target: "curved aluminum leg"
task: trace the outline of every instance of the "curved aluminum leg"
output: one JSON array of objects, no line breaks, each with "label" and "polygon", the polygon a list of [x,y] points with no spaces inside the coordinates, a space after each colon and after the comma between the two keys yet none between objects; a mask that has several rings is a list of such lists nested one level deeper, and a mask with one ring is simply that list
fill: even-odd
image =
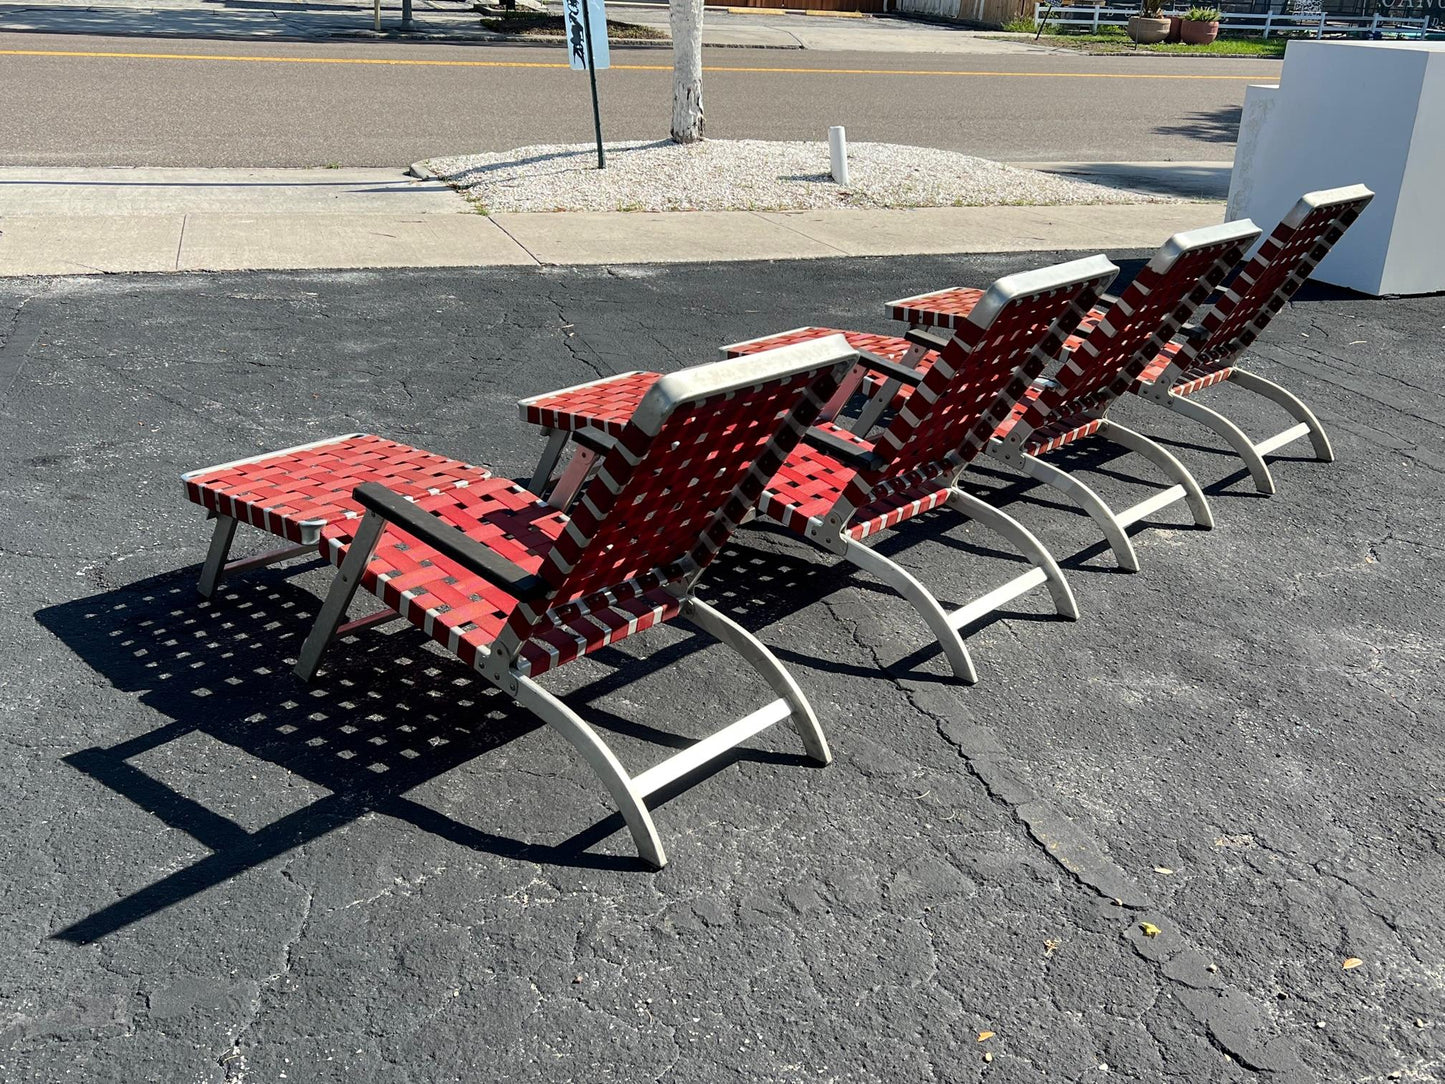
[{"label": "curved aluminum leg", "polygon": [[1196,525],[1209,529],[1215,524],[1206,498],[1194,477],[1175,456],[1163,447],[1144,435],[1106,418],[1099,431],[1099,435],[1147,458],[1162,470],[1171,480],[1183,488],[1186,501],[1191,509]]},{"label": "curved aluminum leg", "polygon": [[794,727],[811,759],[824,766],[832,761],[832,755],[818,720],[800,687],[765,645],[744,628],[722,613],[699,599],[689,596],[684,603],[682,613],[705,631],[734,650],[758,672],[778,696],[787,702]]},{"label": "curved aluminum leg", "polygon": [[1091,488],[1068,473],[1027,453],[1020,455],[1018,465],[1031,477],[1058,490],[1079,505],[1097,524],[1105,536],[1120,568],[1134,573],[1140,569],[1137,555],[1125,530],[1108,507]]},{"label": "curved aluminum leg", "polygon": [[1305,425],[1317,458],[1322,461],[1329,462],[1335,459],[1331,444],[1322,426],[1310,408],[1285,388],[1255,374],[1237,368],[1232,370],[1228,379],[1242,388],[1259,394],[1275,402],[1299,422]]},{"label": "curved aluminum leg", "polygon": [[1163,402],[1171,410],[1189,419],[1203,424],[1225,439],[1247,468],[1259,492],[1269,494],[1276,492],[1275,484],[1267,465],[1256,449],[1252,440],[1241,429],[1225,416],[1187,397],[1170,394]]},{"label": "curved aluminum leg", "polygon": [[1040,541],[1017,520],[954,485],[950,491],[949,504],[957,511],[980,523],[1001,535],[1045,573],[1047,586],[1054,601],[1057,613],[1071,620],[1077,620],[1079,616],[1077,604],[1070,587],[1056,561]]},{"label": "curved aluminum leg", "polygon": [[559,731],[584,758],[603,783],[622,815],[631,833],[639,856],[659,869],[667,863],[666,855],[649,811],[633,787],[631,778],[611,751],[594,730],[561,701],[528,677],[516,675],[517,689],[514,695],[519,704]]},{"label": "curved aluminum leg", "polygon": [[976,684],[977,674],[966,646],[960,634],[950,621],[949,615],[926,587],[898,564],[863,544],[844,539],[847,543],[842,555],[860,569],[872,575],[897,591],[914,606],[937,639],[956,677],[967,684]]}]

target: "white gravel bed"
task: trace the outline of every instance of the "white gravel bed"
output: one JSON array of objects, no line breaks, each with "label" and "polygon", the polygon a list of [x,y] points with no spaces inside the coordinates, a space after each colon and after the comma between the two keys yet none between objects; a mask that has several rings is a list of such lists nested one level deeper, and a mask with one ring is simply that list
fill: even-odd
[{"label": "white gravel bed", "polygon": [[789,210],[818,208],[1100,204],[1181,202],[1173,198],[1092,184],[948,151],[880,143],[850,143],[848,149],[849,186],[838,186],[829,175],[829,154],[826,142],[781,142],[750,140],[708,140],[692,145],[637,141],[606,144],[607,167],[598,171],[594,144],[527,146],[507,152],[433,158],[426,164],[486,211],[564,211]]}]

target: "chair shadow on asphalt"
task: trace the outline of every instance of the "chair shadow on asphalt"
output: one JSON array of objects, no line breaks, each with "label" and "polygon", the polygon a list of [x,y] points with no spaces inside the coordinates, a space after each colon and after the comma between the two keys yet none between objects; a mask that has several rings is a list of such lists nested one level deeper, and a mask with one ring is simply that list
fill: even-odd
[{"label": "chair shadow on asphalt", "polygon": [[[75,922],[53,936],[85,944],[144,919],[373,812],[401,820],[457,845],[512,859],[568,866],[629,870],[649,869],[631,854],[595,854],[589,849],[626,827],[616,812],[556,845],[526,842],[476,829],[407,796],[408,791],[545,725],[408,625],[391,634],[369,629],[333,649],[321,674],[309,685],[294,679],[290,668],[320,600],[285,579],[300,565],[229,580],[209,604],[195,593],[194,566],[38,612],[35,618],[106,680],[172,721],[115,745],[74,751],[62,760],[208,848],[212,854]],[[328,790],[329,794],[253,832],[132,764],[140,755],[198,732]],[[613,670],[563,696],[598,728],[674,749],[693,740],[623,718],[590,703],[713,643],[696,633],[634,657],[613,647],[592,656]],[[739,748],[648,798],[655,810],[702,778],[745,759],[789,766],[810,763],[803,755]],[[578,757],[578,779],[591,779]],[[221,786],[255,786],[226,779]]]}]

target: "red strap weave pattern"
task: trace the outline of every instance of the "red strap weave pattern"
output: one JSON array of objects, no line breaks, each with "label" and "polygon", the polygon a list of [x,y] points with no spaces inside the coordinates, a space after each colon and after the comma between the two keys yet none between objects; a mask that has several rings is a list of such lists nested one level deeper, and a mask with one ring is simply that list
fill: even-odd
[{"label": "red strap weave pattern", "polygon": [[1033,455],[1054,449],[1097,430],[1091,423],[1134,383],[1241,259],[1249,241],[1236,238],[1197,245],[1172,257],[1161,254],[1144,267],[1107,311],[1087,314],[1081,338],[1074,340],[1051,384],[1027,398],[1020,423],[1039,435],[1025,438]]},{"label": "red strap weave pattern", "polygon": [[903,351],[897,351],[896,344],[902,342],[904,352],[910,344],[893,336],[864,332],[850,331],[819,327],[806,327],[732,345],[726,351],[728,357],[738,357],[841,333],[853,349],[866,351],[897,360]]},{"label": "red strap weave pattern", "polygon": [[931,293],[888,303],[886,307],[891,318],[905,322],[912,326],[936,327],[954,329],[961,327],[984,294],[983,290],[971,288],[949,288]]},{"label": "red strap weave pattern", "polygon": [[[676,405],[653,436],[629,421],[574,505],[572,517],[539,571],[552,587],[551,599],[565,602],[599,596],[636,596],[691,578],[706,566],[758,501],[764,487],[852,368],[851,356],[824,368],[763,380]],[[549,619],[542,604],[521,604],[508,620],[507,642],[520,646],[536,635]]]},{"label": "red strap weave pattern", "polygon": [[850,514],[889,494],[956,473],[980,453],[1028,389],[1031,382],[1060,351],[1064,340],[1096,301],[1108,280],[1102,277],[1081,283],[1015,297],[996,312],[986,328],[966,319],[877,441],[875,450],[888,461],[884,468],[856,475],[841,502]]},{"label": "red strap weave pattern", "polygon": [[[472,667],[480,667],[516,609],[516,600],[502,589],[472,573],[396,527],[386,527],[362,578],[361,585]],[[537,571],[566,528],[568,518],[519,486],[500,478],[448,493],[430,494],[415,503],[530,571]],[[515,664],[522,672],[535,675],[676,615],[680,601],[668,592],[645,592],[635,588],[573,601],[554,608],[538,622]],[[326,529],[323,553],[339,568],[353,542],[358,520],[340,520]]]},{"label": "red strap weave pattern", "polygon": [[318,544],[320,530],[327,522],[360,516],[360,509],[351,496],[353,489],[364,482],[377,482],[411,499],[476,484],[492,476],[483,468],[371,435],[356,435],[283,451],[235,464],[191,473],[185,480],[187,498],[218,514],[229,516],[299,544]]},{"label": "red strap weave pattern", "polygon": [[[759,505],[759,513],[800,535],[806,535],[811,521],[822,519],[834,508],[856,473],[826,453],[809,445],[799,445],[770,482]],[[845,533],[856,539],[862,539],[943,504],[949,496],[949,488],[932,482],[925,482],[884,495],[857,513]],[[822,423],[815,427],[848,441],[864,451],[872,450],[872,443],[830,423]]]},{"label": "red strap weave pattern", "polygon": [[1222,297],[1205,315],[1200,323],[1209,336],[1197,349],[1196,364],[1211,368],[1226,365],[1257,339],[1276,313],[1283,308],[1369,203],[1369,196],[1316,206],[1294,228],[1282,221],[1232,281]]},{"label": "red strap weave pattern", "polygon": [[[569,539],[577,552],[568,552],[567,539],[559,549],[560,594],[580,594],[634,578],[656,576],[661,583],[689,575],[705,564],[761,495],[762,483],[776,471],[822,403],[805,404],[820,393],[820,379],[830,396],[841,377],[805,372],[695,402],[673,412],[653,439],[630,425],[576,505]],[[735,492],[752,474],[755,463],[763,472],[750,495]],[[790,410],[807,415],[796,420],[797,433],[782,432]],[[833,367],[846,373],[851,363]]]},{"label": "red strap weave pattern", "polygon": [[521,402],[524,420],[530,424],[568,431],[588,427],[602,430],[619,437],[640,401],[662,374],[639,371],[622,374],[573,388],[534,397]]}]

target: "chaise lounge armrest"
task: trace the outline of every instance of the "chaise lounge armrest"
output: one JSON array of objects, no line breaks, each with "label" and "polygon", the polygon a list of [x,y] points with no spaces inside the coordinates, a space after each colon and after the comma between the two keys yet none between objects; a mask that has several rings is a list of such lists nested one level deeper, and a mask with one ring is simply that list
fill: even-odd
[{"label": "chaise lounge armrest", "polygon": [[916,387],[922,381],[924,373],[910,367],[865,350],[857,350],[858,363],[871,371],[899,381],[912,387]]},{"label": "chaise lounge armrest", "polygon": [[913,327],[905,332],[904,338],[911,343],[923,346],[929,349],[942,351],[950,343],[950,336],[920,327]]},{"label": "chaise lounge armrest", "polygon": [[463,531],[443,521],[379,483],[368,482],[354,488],[353,497],[364,508],[405,531],[520,601],[532,601],[546,596],[550,588],[542,577],[526,571],[511,561],[467,536]]},{"label": "chaise lounge armrest", "polygon": [[573,442],[587,449],[600,455],[604,455],[608,452],[617,444],[618,438],[604,431],[588,428],[580,428],[573,431],[571,435]]},{"label": "chaise lounge armrest", "polygon": [[879,470],[887,465],[887,460],[875,451],[861,447],[856,443],[822,429],[810,428],[802,437],[803,442],[823,452],[850,468],[857,471]]}]

